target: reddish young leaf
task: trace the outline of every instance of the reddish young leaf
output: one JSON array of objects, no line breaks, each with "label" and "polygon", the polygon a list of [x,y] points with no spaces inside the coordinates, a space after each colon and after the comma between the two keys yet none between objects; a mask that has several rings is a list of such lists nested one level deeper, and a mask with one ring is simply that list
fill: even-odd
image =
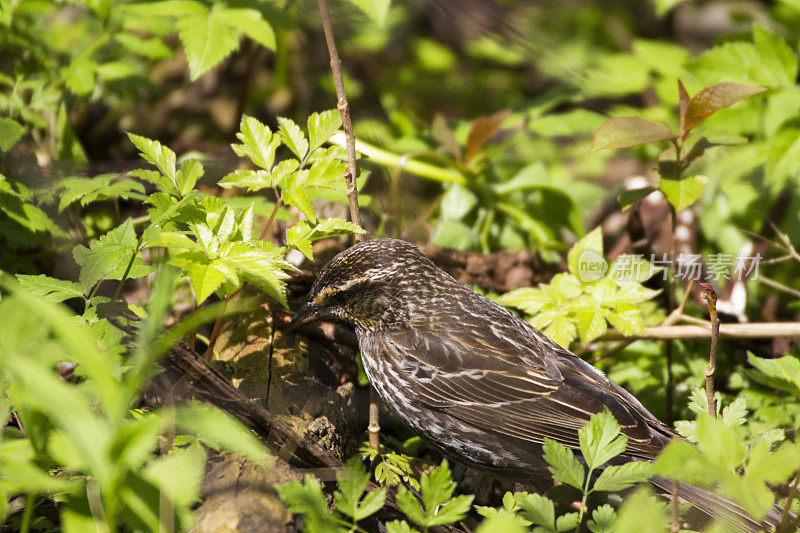
[{"label": "reddish young leaf", "polygon": [[681,135],[685,135],[686,132],[684,128],[686,118],[686,114],[688,106],[689,106],[690,98],[681,80],[678,78],[678,86],[680,103],[679,112],[680,121],[681,129]]},{"label": "reddish young leaf", "polygon": [[469,162],[492,137],[496,134],[507,117],[511,114],[511,110],[507,109],[489,116],[480,117],[473,122],[468,135],[465,152],[465,162]]},{"label": "reddish young leaf", "polygon": [[595,132],[592,146],[590,152],[603,149],[612,149],[625,148],[658,141],[675,139],[676,137],[667,126],[659,123],[635,117],[619,117],[608,120]]},{"label": "reddish young leaf", "polygon": [[721,82],[705,88],[695,95],[689,102],[685,114],[682,114],[681,127],[682,135],[685,135],[706,118],[717,111],[732,105],[746,98],[767,91],[762,87],[749,86],[730,82]]}]

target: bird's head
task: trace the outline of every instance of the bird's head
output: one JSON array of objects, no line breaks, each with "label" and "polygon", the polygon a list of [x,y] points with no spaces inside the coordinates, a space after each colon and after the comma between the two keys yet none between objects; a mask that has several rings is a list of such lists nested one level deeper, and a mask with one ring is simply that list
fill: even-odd
[{"label": "bird's head", "polygon": [[336,320],[369,329],[381,323],[400,320],[421,294],[417,290],[424,290],[425,284],[420,285],[420,281],[443,274],[414,245],[396,239],[382,238],[360,243],[340,253],[325,265],[312,287],[307,301],[292,319],[291,328],[319,320]]}]

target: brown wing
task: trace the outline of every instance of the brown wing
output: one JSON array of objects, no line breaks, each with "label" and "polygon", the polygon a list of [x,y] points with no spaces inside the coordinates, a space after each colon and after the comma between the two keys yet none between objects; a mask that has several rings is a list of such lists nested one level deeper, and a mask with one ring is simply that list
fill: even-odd
[{"label": "brown wing", "polygon": [[399,362],[400,368],[415,381],[415,392],[428,408],[439,410],[480,429],[540,444],[546,436],[574,449],[579,449],[578,431],[592,416],[607,407],[622,426],[622,431],[629,439],[627,454],[648,459],[653,459],[675,433],[661,423],[634,398],[599,371],[560,347],[520,320],[515,326],[527,329],[514,336],[498,335],[496,331],[482,331],[478,328],[459,328],[457,338],[451,331],[444,335],[422,327],[388,333],[384,339],[385,347]]}]

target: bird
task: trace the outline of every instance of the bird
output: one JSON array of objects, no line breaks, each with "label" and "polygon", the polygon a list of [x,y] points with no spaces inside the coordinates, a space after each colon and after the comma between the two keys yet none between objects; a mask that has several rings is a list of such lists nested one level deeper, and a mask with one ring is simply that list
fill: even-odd
[{"label": "bird", "polygon": [[[389,237],[363,241],[339,253],[322,268],[305,302],[293,318],[289,328],[321,320],[343,322],[356,330],[364,371],[386,407],[419,435],[452,458],[510,479],[523,479],[535,484],[551,477],[541,446],[548,437],[580,454],[579,430],[592,416],[606,409],[615,417],[628,441],[626,452],[616,458],[616,464],[632,461],[653,461],[669,442],[682,437],[655,417],[636,398],[596,368],[554,342],[522,318],[461,283],[434,264],[415,245]],[[673,491],[708,515],[725,521],[740,531],[760,531],[764,524],[751,518],[741,506],[710,491],[656,476],[649,481],[666,492]]]}]

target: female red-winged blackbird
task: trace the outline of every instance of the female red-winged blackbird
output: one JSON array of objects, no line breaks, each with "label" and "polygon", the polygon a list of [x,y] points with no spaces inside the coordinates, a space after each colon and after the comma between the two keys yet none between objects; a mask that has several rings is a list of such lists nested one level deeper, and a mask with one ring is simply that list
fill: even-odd
[{"label": "female red-winged blackbird", "polygon": [[[413,245],[394,239],[375,239],[351,247],[326,264],[311,290],[308,301],[294,317],[292,326],[323,319],[343,321],[355,327],[366,373],[387,407],[419,434],[451,456],[481,468],[493,470],[509,478],[535,480],[551,477],[540,448],[546,436],[580,453],[578,431],[592,416],[606,408],[615,416],[628,440],[627,451],[617,458],[617,464],[635,460],[653,460],[671,439],[681,437],[651,414],[638,400],[590,365],[558,345],[522,319],[459,282],[433,264]],[[678,494],[708,514],[716,516],[743,531],[757,531],[762,528],[741,507],[706,490],[679,483]],[[672,481],[656,477],[650,481],[665,491],[672,491]]]}]

